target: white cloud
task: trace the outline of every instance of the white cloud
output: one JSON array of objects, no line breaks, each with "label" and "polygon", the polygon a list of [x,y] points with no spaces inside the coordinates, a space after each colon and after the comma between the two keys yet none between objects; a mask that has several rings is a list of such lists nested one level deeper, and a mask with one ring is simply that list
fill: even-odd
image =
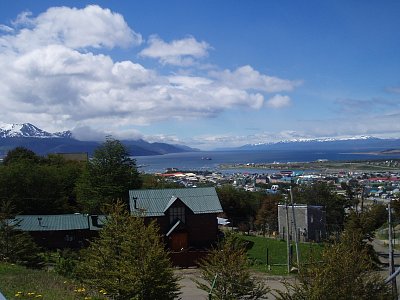
[{"label": "white cloud", "polygon": [[16,21],[13,23],[18,31],[16,35],[7,35],[0,37],[0,47],[17,49],[20,52],[26,52],[36,48],[54,44],[61,45],[74,49],[80,49],[89,47],[98,48],[104,47],[111,48],[118,46],[125,47],[135,44],[139,44],[143,41],[141,35],[129,28],[121,14],[111,12],[109,9],[104,9],[96,5],[90,5],[82,9],[63,7],[56,7],[50,8],[45,12],[34,18],[31,13],[23,13],[18,16]]},{"label": "white cloud", "polygon": [[[291,90],[299,83],[265,75],[248,66],[241,67],[233,71],[229,70],[207,74],[198,74],[184,73],[165,76],[134,61],[115,61],[102,49],[140,43],[141,37],[130,29],[121,15],[95,5],[81,9],[62,7],[51,8],[36,17],[28,13],[20,15],[14,23],[14,32],[0,33],[0,100],[2,104],[0,119],[5,122],[30,122],[46,129],[54,131],[75,128],[74,135],[81,137],[93,136],[97,139],[104,134],[111,134],[118,137],[141,136],[138,132],[123,129],[165,120],[190,120],[213,117],[231,108],[262,109],[266,92]],[[148,52],[159,60],[168,59],[161,54],[170,49],[172,56],[179,60],[187,58],[196,59],[206,57],[209,45],[190,37],[168,43],[158,40],[164,47],[161,52]],[[90,51],[91,46],[97,48],[95,53]],[[148,50],[156,44],[153,39]]]},{"label": "white cloud", "polygon": [[140,56],[147,57],[157,59],[163,64],[167,64],[181,66],[188,66],[193,65],[196,59],[202,58],[208,55],[208,51],[210,47],[207,43],[203,41],[199,42],[193,37],[188,37],[183,39],[177,40],[173,40],[172,42],[168,43],[156,36],[151,36],[148,42],[150,46],[144,49],[140,52]]},{"label": "white cloud", "polygon": [[274,108],[281,108],[286,107],[291,105],[291,101],[290,96],[277,94],[271,98],[266,102],[267,106]]},{"label": "white cloud", "polygon": [[155,134],[157,135],[146,136],[146,141],[151,142],[157,142],[175,144],[182,144],[182,141],[175,135],[159,134]]},{"label": "white cloud", "polygon": [[14,31],[14,29],[6,25],[0,24],[0,31],[1,31],[5,32],[10,33]]},{"label": "white cloud", "polygon": [[24,11],[19,14],[18,15],[14,21],[12,21],[12,25],[13,25],[16,27],[22,26],[23,27],[33,25],[33,20],[31,19],[32,13],[33,12],[28,11]]},{"label": "white cloud", "polygon": [[302,83],[301,81],[293,81],[279,78],[262,74],[248,65],[237,68],[235,71],[225,70],[221,72],[214,71],[209,74],[219,80],[225,84],[231,87],[246,89],[253,89],[263,91],[268,93],[272,93],[286,91],[291,91]]}]

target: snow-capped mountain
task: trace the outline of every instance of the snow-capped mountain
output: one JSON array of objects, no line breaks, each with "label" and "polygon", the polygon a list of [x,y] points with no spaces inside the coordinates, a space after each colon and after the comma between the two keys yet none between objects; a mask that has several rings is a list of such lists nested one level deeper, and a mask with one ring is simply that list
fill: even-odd
[{"label": "snow-capped mountain", "polygon": [[[9,150],[18,147],[24,147],[29,149],[40,155],[52,153],[75,152],[87,152],[90,154],[102,143],[95,141],[83,141],[75,139],[72,135],[71,131],[67,131],[50,133],[39,128],[29,123],[17,124],[6,124],[0,122],[0,157],[5,156]],[[136,156],[149,155],[160,155],[169,153],[188,152],[197,150],[186,146],[178,145],[174,145],[163,143],[152,143],[142,140],[129,140],[122,141],[132,155]]]},{"label": "snow-capped mountain", "polygon": [[71,138],[72,136],[71,131],[66,131],[54,133],[50,133],[39,128],[29,123],[17,124],[10,124],[0,123],[0,138],[16,138],[20,137],[41,138]]},{"label": "snow-capped mountain", "polygon": [[287,140],[283,140],[276,142],[257,143],[244,145],[243,147],[260,146],[267,145],[280,144],[295,143],[320,142],[318,143],[328,142],[349,141],[359,140],[363,140],[380,139],[375,137],[370,136],[360,135],[361,136],[341,137],[336,137],[314,138],[300,138]]},{"label": "snow-capped mountain", "polygon": [[379,151],[394,148],[396,149],[400,147],[400,139],[389,139],[379,138],[371,136],[361,135],[362,136],[340,137],[314,138],[300,138],[289,140],[284,140],[277,142],[268,142],[249,144],[233,149],[238,150],[280,150],[303,151],[315,150],[322,151],[348,151],[352,152],[357,151]]}]

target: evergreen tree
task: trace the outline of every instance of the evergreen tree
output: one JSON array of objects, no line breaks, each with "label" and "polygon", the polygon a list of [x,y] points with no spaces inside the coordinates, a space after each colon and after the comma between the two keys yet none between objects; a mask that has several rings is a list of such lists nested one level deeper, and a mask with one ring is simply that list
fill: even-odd
[{"label": "evergreen tree", "polygon": [[251,276],[247,260],[245,249],[235,236],[228,236],[217,248],[212,250],[208,256],[200,262],[201,273],[205,283],[202,281],[195,281],[199,288],[209,293],[210,299],[232,300],[245,299],[266,299],[266,295],[270,290],[261,281],[256,278]]},{"label": "evergreen tree", "polygon": [[123,204],[117,202],[112,208],[105,226],[101,231],[99,238],[91,243],[89,247],[82,252],[82,261],[78,267],[78,273],[82,280],[90,286],[99,289],[105,289],[113,299],[138,299],[142,300],[175,299],[179,294],[178,277],[174,275],[172,267],[159,235],[157,226],[153,222],[146,226],[142,217],[130,215]]},{"label": "evergreen tree", "polygon": [[136,166],[135,160],[130,157],[128,150],[120,141],[110,138],[108,138],[103,144],[95,150],[92,160],[88,163],[87,170],[84,171],[77,185],[77,193],[78,201],[85,211],[92,213],[99,213],[104,204],[110,204],[114,202],[118,199],[122,199],[128,204],[128,190],[133,189],[140,188],[141,182]]},{"label": "evergreen tree", "polygon": [[24,161],[29,161],[35,163],[39,162],[41,158],[34,153],[33,151],[28,149],[24,147],[16,147],[8,152],[3,161],[4,166],[5,165],[9,165],[13,163]]},{"label": "evergreen tree", "polygon": [[40,262],[39,253],[39,248],[28,233],[18,230],[19,222],[14,219],[12,206],[10,201],[2,201],[0,204],[0,261],[5,261],[33,267],[38,266]]},{"label": "evergreen tree", "polygon": [[262,204],[257,213],[255,224],[262,232],[265,237],[266,233],[270,234],[270,232],[278,230],[278,204],[282,201],[282,197],[273,195],[271,196],[267,196],[262,200]]},{"label": "evergreen tree", "polygon": [[308,266],[304,266],[299,276],[299,283],[294,285],[288,285],[288,292],[279,292],[278,299],[287,300],[353,299],[392,299],[390,295],[390,291],[387,284],[385,284],[382,277],[376,273],[375,265],[369,253],[368,247],[362,240],[362,235],[360,231],[345,231],[342,233],[340,241],[332,245],[328,245],[322,256],[322,262],[316,262]]}]

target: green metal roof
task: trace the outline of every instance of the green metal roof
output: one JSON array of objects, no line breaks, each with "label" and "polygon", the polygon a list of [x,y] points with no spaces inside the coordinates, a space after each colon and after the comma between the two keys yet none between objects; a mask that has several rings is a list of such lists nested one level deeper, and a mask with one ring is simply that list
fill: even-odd
[{"label": "green metal roof", "polygon": [[[73,230],[97,230],[101,228],[93,225],[91,216],[84,214],[65,214],[61,215],[19,215],[9,221],[15,224],[19,223],[17,229],[24,231],[50,231]],[[99,216],[99,224],[102,224],[104,221],[104,216]]]},{"label": "green metal roof", "polygon": [[[166,209],[172,204],[171,202],[175,201],[174,198],[178,198],[196,214],[213,213],[218,213],[223,212],[218,196],[214,187],[205,187],[203,188],[193,188],[171,189],[134,190],[129,190],[130,204],[130,208],[132,212],[144,211],[145,216],[163,216]],[[136,210],[135,207],[134,200],[136,198]]]}]

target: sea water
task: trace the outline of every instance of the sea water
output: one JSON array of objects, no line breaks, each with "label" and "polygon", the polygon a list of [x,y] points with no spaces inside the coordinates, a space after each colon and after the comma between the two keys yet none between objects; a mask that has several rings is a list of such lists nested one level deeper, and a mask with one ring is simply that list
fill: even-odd
[{"label": "sea water", "polygon": [[[362,160],[385,159],[391,159],[395,158],[400,159],[400,155],[384,155],[362,154],[351,153],[346,151],[308,151],[266,150],[262,151],[209,151],[189,152],[150,156],[139,156],[135,157],[139,170],[148,173],[164,172],[167,168],[174,168],[179,170],[206,171],[221,171],[220,164],[235,164],[268,163],[307,162],[316,161],[320,159],[335,161]],[[261,170],[241,168],[237,171],[244,172],[266,172],[266,170]],[[229,173],[233,170],[227,170]]]}]

